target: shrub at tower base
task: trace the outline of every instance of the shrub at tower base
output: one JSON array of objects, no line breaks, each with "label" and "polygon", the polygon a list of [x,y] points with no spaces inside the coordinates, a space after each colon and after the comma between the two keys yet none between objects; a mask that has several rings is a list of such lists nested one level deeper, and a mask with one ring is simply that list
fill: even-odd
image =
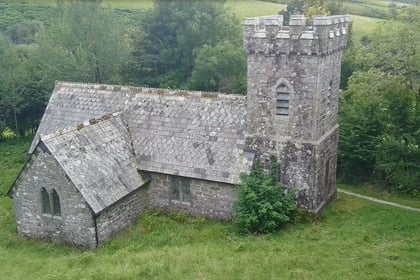
[{"label": "shrub at tower base", "polygon": [[239,231],[246,234],[267,233],[272,233],[277,231],[288,222],[290,221],[297,208],[296,197],[296,193],[288,191],[277,182],[277,163],[275,159],[271,159],[271,169],[269,174],[265,173],[260,162],[256,162],[255,169],[248,175],[242,175],[239,190],[238,199],[235,206],[235,223]]}]

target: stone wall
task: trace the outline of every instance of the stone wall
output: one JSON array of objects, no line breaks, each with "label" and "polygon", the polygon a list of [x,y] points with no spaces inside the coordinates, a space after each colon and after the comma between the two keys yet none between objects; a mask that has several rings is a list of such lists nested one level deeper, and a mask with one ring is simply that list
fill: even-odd
[{"label": "stone wall", "polygon": [[[96,247],[95,227],[92,216],[92,212],[81,195],[66,176],[61,168],[50,154],[44,149],[43,151],[39,146],[32,155],[30,160],[19,178],[13,194],[15,212],[18,234],[36,239],[42,239],[64,243],[74,246],[92,248]],[[61,216],[54,216],[47,214],[43,214],[42,206],[41,193],[42,186],[48,191],[55,189],[59,196],[61,209]]]},{"label": "stone wall", "polygon": [[316,93],[320,95],[316,99],[316,108],[317,112],[315,113],[316,119],[314,128],[313,139],[316,140],[322,137],[337,124],[339,97],[340,74],[341,68],[341,63],[342,55],[340,51],[326,56],[319,57],[317,63],[319,68],[317,70],[318,73],[317,78],[318,90]]},{"label": "stone wall", "polygon": [[293,141],[289,141],[283,144],[283,149],[281,152],[280,163],[281,183],[290,189],[298,190],[298,202],[300,206],[309,210],[313,209],[314,206],[312,201],[313,189],[315,187],[317,148],[313,143],[301,143]]},{"label": "stone wall", "polygon": [[190,185],[191,201],[188,203],[174,200],[174,196],[172,188],[172,182],[177,176],[168,175],[156,173],[151,173],[152,180],[149,186],[149,204],[151,208],[157,208],[172,211],[170,210],[182,211],[194,216],[201,216],[213,219],[217,219],[228,220],[232,219],[232,211],[234,202],[236,198],[236,187],[232,185],[196,179],[190,179]]},{"label": "stone wall", "polygon": [[321,138],[317,148],[316,174],[316,183],[313,195],[313,206],[314,212],[319,212],[330,201],[336,197],[336,179],[337,157],[337,149],[339,133],[338,126],[335,126],[325,137]]},{"label": "stone wall", "polygon": [[97,216],[96,223],[97,221],[98,243],[100,244],[114,236],[122,231],[134,223],[143,210],[147,207],[148,203],[147,185],[141,187],[120,200],[115,204],[107,208]]},{"label": "stone wall", "polygon": [[[265,17],[244,19],[244,47],[248,57],[248,94],[247,98],[248,118],[248,129],[246,137],[246,147],[258,151],[258,158],[266,163],[271,155],[277,157],[280,161],[281,182],[288,188],[299,190],[299,205],[317,213],[336,192],[335,181],[338,127],[337,123],[342,50],[346,47],[350,19],[346,16],[313,17],[313,27],[306,26],[306,19],[302,16],[291,16],[289,26],[284,26],[282,16],[269,16]],[[287,93],[288,102],[287,113],[278,110],[278,104],[282,104],[284,93]]]}]

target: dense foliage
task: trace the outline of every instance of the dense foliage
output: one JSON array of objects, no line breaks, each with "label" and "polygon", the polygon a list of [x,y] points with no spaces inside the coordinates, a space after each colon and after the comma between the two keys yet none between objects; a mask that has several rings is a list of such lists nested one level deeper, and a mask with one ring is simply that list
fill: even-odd
[{"label": "dense foliage", "polygon": [[311,17],[315,15],[336,15],[342,13],[342,1],[326,0],[289,0],[286,9],[280,12],[284,17],[284,21],[288,24],[291,15],[298,15],[303,14],[310,20]]},{"label": "dense foliage", "polygon": [[[229,53],[230,60],[236,64],[231,66],[232,72],[225,71],[225,80],[236,75],[245,76],[246,71],[244,53],[236,51],[232,52],[232,47],[241,49],[242,40],[239,22],[233,15],[226,12],[224,8],[224,1],[176,0],[171,1],[165,0],[156,0],[152,12],[146,15],[144,22],[144,39],[133,44],[133,59],[129,62],[133,65],[129,75],[131,80],[138,84],[145,84],[156,87],[187,88],[201,90],[220,90],[222,82],[217,71],[206,72],[206,79],[215,81],[213,82],[205,83],[202,74],[203,63],[209,66],[209,62],[204,62],[202,56],[211,52],[213,56],[222,53]],[[225,89],[229,92],[236,91],[244,92],[243,85],[235,82]],[[215,65],[211,65],[219,70],[227,64],[222,59],[212,56],[213,61],[216,60]],[[191,75],[195,70],[193,81],[190,83]],[[196,70],[196,63],[200,64],[201,69]],[[230,42],[225,45],[221,42]]]},{"label": "dense foliage", "polygon": [[70,0],[72,1],[58,1],[56,7],[40,5],[16,4],[0,5],[0,89],[0,139],[6,127],[19,136],[36,129],[56,80],[99,83],[125,84],[181,88],[244,94],[246,90],[246,68],[245,55],[241,50],[241,34],[239,21],[225,10],[223,1],[176,0],[172,1],[157,0],[152,11],[124,10],[102,8],[101,1]]},{"label": "dense foliage", "polygon": [[361,44],[355,44],[346,59],[351,60],[354,72],[349,81],[347,90],[343,92],[341,101],[340,120],[341,129],[339,147],[339,165],[341,177],[349,181],[361,181],[372,180],[391,189],[395,189],[415,195],[420,194],[420,124],[420,43],[420,26],[420,7],[415,7],[402,12],[396,21],[391,21],[370,38],[364,38]]},{"label": "dense foliage", "polygon": [[265,174],[261,164],[258,161],[255,165],[255,169],[248,175],[243,175],[241,179],[242,180],[238,190],[239,194],[235,207],[235,222],[241,232],[248,233],[269,233],[276,232],[290,220],[297,208],[296,203],[296,194],[285,189],[277,182],[276,177],[278,166],[276,160],[272,158],[271,163],[272,167],[269,174]]}]

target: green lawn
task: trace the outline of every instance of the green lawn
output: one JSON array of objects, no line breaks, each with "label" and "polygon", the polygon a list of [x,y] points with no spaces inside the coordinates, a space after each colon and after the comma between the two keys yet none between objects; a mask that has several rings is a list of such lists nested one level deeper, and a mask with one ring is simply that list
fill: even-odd
[{"label": "green lawn", "polygon": [[347,13],[356,15],[372,17],[377,18],[383,18],[390,15],[390,10],[389,6],[392,2],[398,8],[400,8],[409,5],[403,3],[393,2],[386,0],[365,0],[361,2],[357,2],[349,1],[343,2],[343,10]]},{"label": "green lawn", "polygon": [[253,17],[270,15],[274,15],[281,11],[286,9],[286,5],[268,2],[259,1],[251,0],[229,0],[226,2],[226,6],[237,15],[240,20],[246,17]]},{"label": "green lawn", "polygon": [[24,139],[20,141],[16,141],[12,139],[8,139],[5,143],[0,143],[0,198],[7,192],[8,188],[13,181],[23,165],[27,158],[27,152],[29,145],[29,139]]},{"label": "green lawn", "polygon": [[11,199],[3,195],[26,159],[25,152],[28,145],[28,141],[16,145],[10,144],[0,144],[0,190],[3,194],[0,199],[0,279],[98,279],[102,280],[111,279],[418,279],[420,272],[420,217],[418,213],[388,207],[340,194],[338,199],[325,211],[319,221],[303,224],[290,226],[280,233],[266,236],[241,236],[234,233],[229,223],[206,221],[202,219],[189,219],[181,215],[163,216],[155,212],[150,212],[140,217],[137,224],[101,248],[93,251],[84,251],[44,242],[27,240],[16,236]]},{"label": "green lawn", "polygon": [[415,197],[415,198],[411,196],[398,193],[391,193],[387,190],[379,186],[367,184],[357,185],[350,185],[341,183],[337,186],[344,190],[350,191],[358,194],[370,196],[375,198],[384,200],[404,205],[420,209],[420,197]]},{"label": "green lawn", "polygon": [[[282,4],[275,3],[255,0],[227,0],[226,5],[228,7],[240,18],[257,16],[266,15],[276,14],[283,9],[285,9],[286,5]],[[145,9],[153,7],[153,0],[132,0],[134,1],[126,0],[103,0],[102,5],[106,7],[116,8]],[[23,2],[35,4],[40,4],[55,5],[57,0],[14,0],[17,2]]]},{"label": "green lawn", "polygon": [[[253,0],[227,0],[226,6],[241,19],[248,17],[252,17],[266,15],[276,14],[280,11],[286,8],[286,5],[268,2]],[[124,0],[104,0],[103,3],[104,6],[109,6],[112,8],[129,8],[142,9],[151,8],[153,5],[153,0],[134,1]]]},{"label": "green lawn", "polygon": [[[286,9],[286,5],[277,3],[253,0],[227,0],[226,7],[232,12],[241,20],[246,17],[252,17],[277,14],[281,10]],[[358,15],[351,15],[351,19],[353,20],[353,33],[357,39],[364,35],[373,34],[378,24],[384,20]],[[126,0],[103,0],[103,6],[114,8],[135,9],[145,9],[153,7],[153,0],[132,1]],[[351,4],[361,11],[353,11],[357,14],[365,14],[367,8],[363,5],[375,5],[381,9],[385,9],[387,1],[373,0],[368,0],[365,4],[355,3]],[[40,4],[55,5],[56,0],[14,0],[17,2],[25,2],[33,4]]]},{"label": "green lawn", "polygon": [[357,38],[358,38],[364,35],[370,35],[374,33],[377,29],[381,23],[385,22],[385,20],[362,16],[352,15],[350,15],[350,17],[353,22],[353,35]]}]

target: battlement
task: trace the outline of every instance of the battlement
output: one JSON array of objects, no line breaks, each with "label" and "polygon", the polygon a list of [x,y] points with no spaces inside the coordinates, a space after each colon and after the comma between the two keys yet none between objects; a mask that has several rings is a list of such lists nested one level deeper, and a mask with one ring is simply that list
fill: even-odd
[{"label": "battlement", "polygon": [[306,26],[306,18],[302,15],[295,15],[291,16],[288,26],[283,25],[283,15],[268,16],[253,18],[246,18],[244,21],[244,48],[248,54],[255,53],[269,55],[286,54],[321,55],[330,54],[337,51],[340,51],[346,47],[347,43],[350,20],[349,16],[344,15],[330,16],[315,16],[312,18],[313,26]]}]

